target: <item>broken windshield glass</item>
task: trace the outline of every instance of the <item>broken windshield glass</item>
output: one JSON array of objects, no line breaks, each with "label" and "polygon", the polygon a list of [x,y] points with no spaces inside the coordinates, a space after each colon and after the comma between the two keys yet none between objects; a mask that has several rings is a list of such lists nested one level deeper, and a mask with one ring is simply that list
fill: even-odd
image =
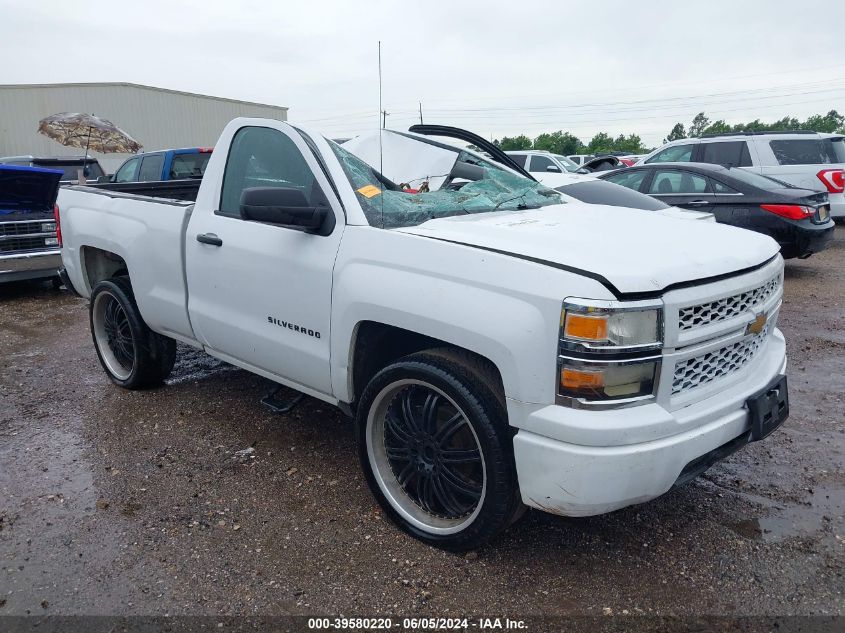
[{"label": "broken windshield glass", "polygon": [[[535,181],[519,176],[475,155],[457,148],[448,148],[447,155],[453,153],[446,162],[452,164],[449,173],[425,173],[423,164],[415,177],[398,184],[391,181],[362,159],[335,143],[330,143],[355,191],[370,225],[383,228],[394,228],[415,226],[432,219],[458,215],[533,208],[563,203],[562,197],[556,192]],[[418,147],[423,148],[427,142],[413,139]],[[385,164],[385,172],[390,173],[389,166]]]}]

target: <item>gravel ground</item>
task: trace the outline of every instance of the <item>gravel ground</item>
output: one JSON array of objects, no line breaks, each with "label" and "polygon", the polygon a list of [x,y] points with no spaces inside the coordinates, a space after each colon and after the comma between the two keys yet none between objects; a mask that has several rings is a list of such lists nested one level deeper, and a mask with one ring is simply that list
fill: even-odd
[{"label": "gravel ground", "polygon": [[289,415],[271,415],[258,401],[273,387],[268,381],[183,348],[167,388],[131,393],[112,386],[99,366],[90,340],[86,302],[35,283],[0,288],[0,614],[280,615],[284,614],[581,615],[623,614],[676,615],[845,615],[843,568],[845,408],[845,227],[840,226],[829,250],[808,260],[787,262],[785,301],[780,323],[789,343],[792,417],[774,436],[745,448],[688,485],[657,500],[600,517],[567,519],[532,511],[497,542],[463,557],[431,549],[402,534],[382,515],[367,490],[357,464],[350,421],[329,406],[308,398]]}]

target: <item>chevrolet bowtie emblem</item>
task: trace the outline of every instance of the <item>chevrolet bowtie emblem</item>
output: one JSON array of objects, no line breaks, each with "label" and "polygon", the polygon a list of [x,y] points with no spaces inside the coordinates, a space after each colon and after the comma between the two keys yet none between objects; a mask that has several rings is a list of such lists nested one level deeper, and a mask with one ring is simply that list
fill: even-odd
[{"label": "chevrolet bowtie emblem", "polygon": [[756,316],[754,320],[747,325],[745,332],[747,334],[760,334],[763,330],[767,323],[767,317],[765,313],[761,313]]}]

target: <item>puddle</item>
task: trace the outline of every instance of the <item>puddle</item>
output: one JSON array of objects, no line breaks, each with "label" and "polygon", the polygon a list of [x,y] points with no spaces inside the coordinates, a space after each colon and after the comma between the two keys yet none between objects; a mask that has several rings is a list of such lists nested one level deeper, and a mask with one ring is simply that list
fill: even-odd
[{"label": "puddle", "polygon": [[0,458],[8,467],[6,475],[0,477],[0,486],[8,495],[5,505],[14,506],[13,498],[21,503],[35,507],[49,516],[68,515],[79,517],[87,515],[93,511],[98,494],[93,482],[93,472],[91,466],[83,456],[83,452],[87,446],[84,439],[77,433],[66,429],[45,425],[30,436],[24,446],[21,442],[10,442],[0,453]]},{"label": "puddle", "polygon": [[728,525],[731,530],[745,538],[767,542],[775,542],[794,537],[810,536],[824,529],[826,525],[842,525],[845,506],[845,490],[838,488],[818,486],[809,496],[806,504],[774,506],[768,516],[741,520]]},{"label": "puddle", "polygon": [[195,382],[223,372],[236,371],[236,367],[210,356],[204,352],[186,345],[178,344],[176,362],[169,378],[164,383],[168,385],[176,385],[191,382]]}]

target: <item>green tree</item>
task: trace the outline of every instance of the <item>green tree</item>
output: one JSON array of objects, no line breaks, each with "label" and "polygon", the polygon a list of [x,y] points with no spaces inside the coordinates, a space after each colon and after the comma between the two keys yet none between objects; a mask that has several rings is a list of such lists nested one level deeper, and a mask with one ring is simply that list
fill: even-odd
[{"label": "green tree", "polygon": [[579,153],[583,149],[583,145],[579,139],[568,132],[558,131],[550,133],[545,133],[540,135],[534,139],[533,148],[539,150],[543,150],[558,154],[569,155]]},{"label": "green tree", "polygon": [[604,132],[598,132],[590,141],[586,147],[586,153],[593,154],[603,152],[613,151],[614,140],[611,136]]},{"label": "green tree", "polygon": [[687,137],[685,128],[683,124],[679,122],[674,125],[668,136],[664,140],[664,144],[672,141],[677,140],[683,139]]},{"label": "green tree", "polygon": [[523,134],[515,137],[503,137],[501,141],[495,140],[494,143],[504,151],[513,151],[531,149],[532,147],[532,142],[530,138]]},{"label": "green tree", "polygon": [[801,125],[802,129],[810,130],[818,132],[835,133],[845,133],[845,116],[841,115],[835,110],[831,110],[825,115],[816,114],[810,117]]},{"label": "green tree", "polygon": [[613,148],[609,151],[620,151],[632,154],[636,154],[643,153],[646,149],[642,144],[641,138],[635,134],[631,134],[627,136],[619,135],[613,142]]},{"label": "green tree", "polygon": [[709,118],[703,112],[699,112],[693,119],[689,129],[689,137],[696,138],[701,136],[710,124]]},{"label": "green tree", "polygon": [[735,131],[733,127],[725,122],[724,120],[717,120],[717,121],[708,126],[705,130],[703,130],[702,134],[718,134],[729,133]]}]

